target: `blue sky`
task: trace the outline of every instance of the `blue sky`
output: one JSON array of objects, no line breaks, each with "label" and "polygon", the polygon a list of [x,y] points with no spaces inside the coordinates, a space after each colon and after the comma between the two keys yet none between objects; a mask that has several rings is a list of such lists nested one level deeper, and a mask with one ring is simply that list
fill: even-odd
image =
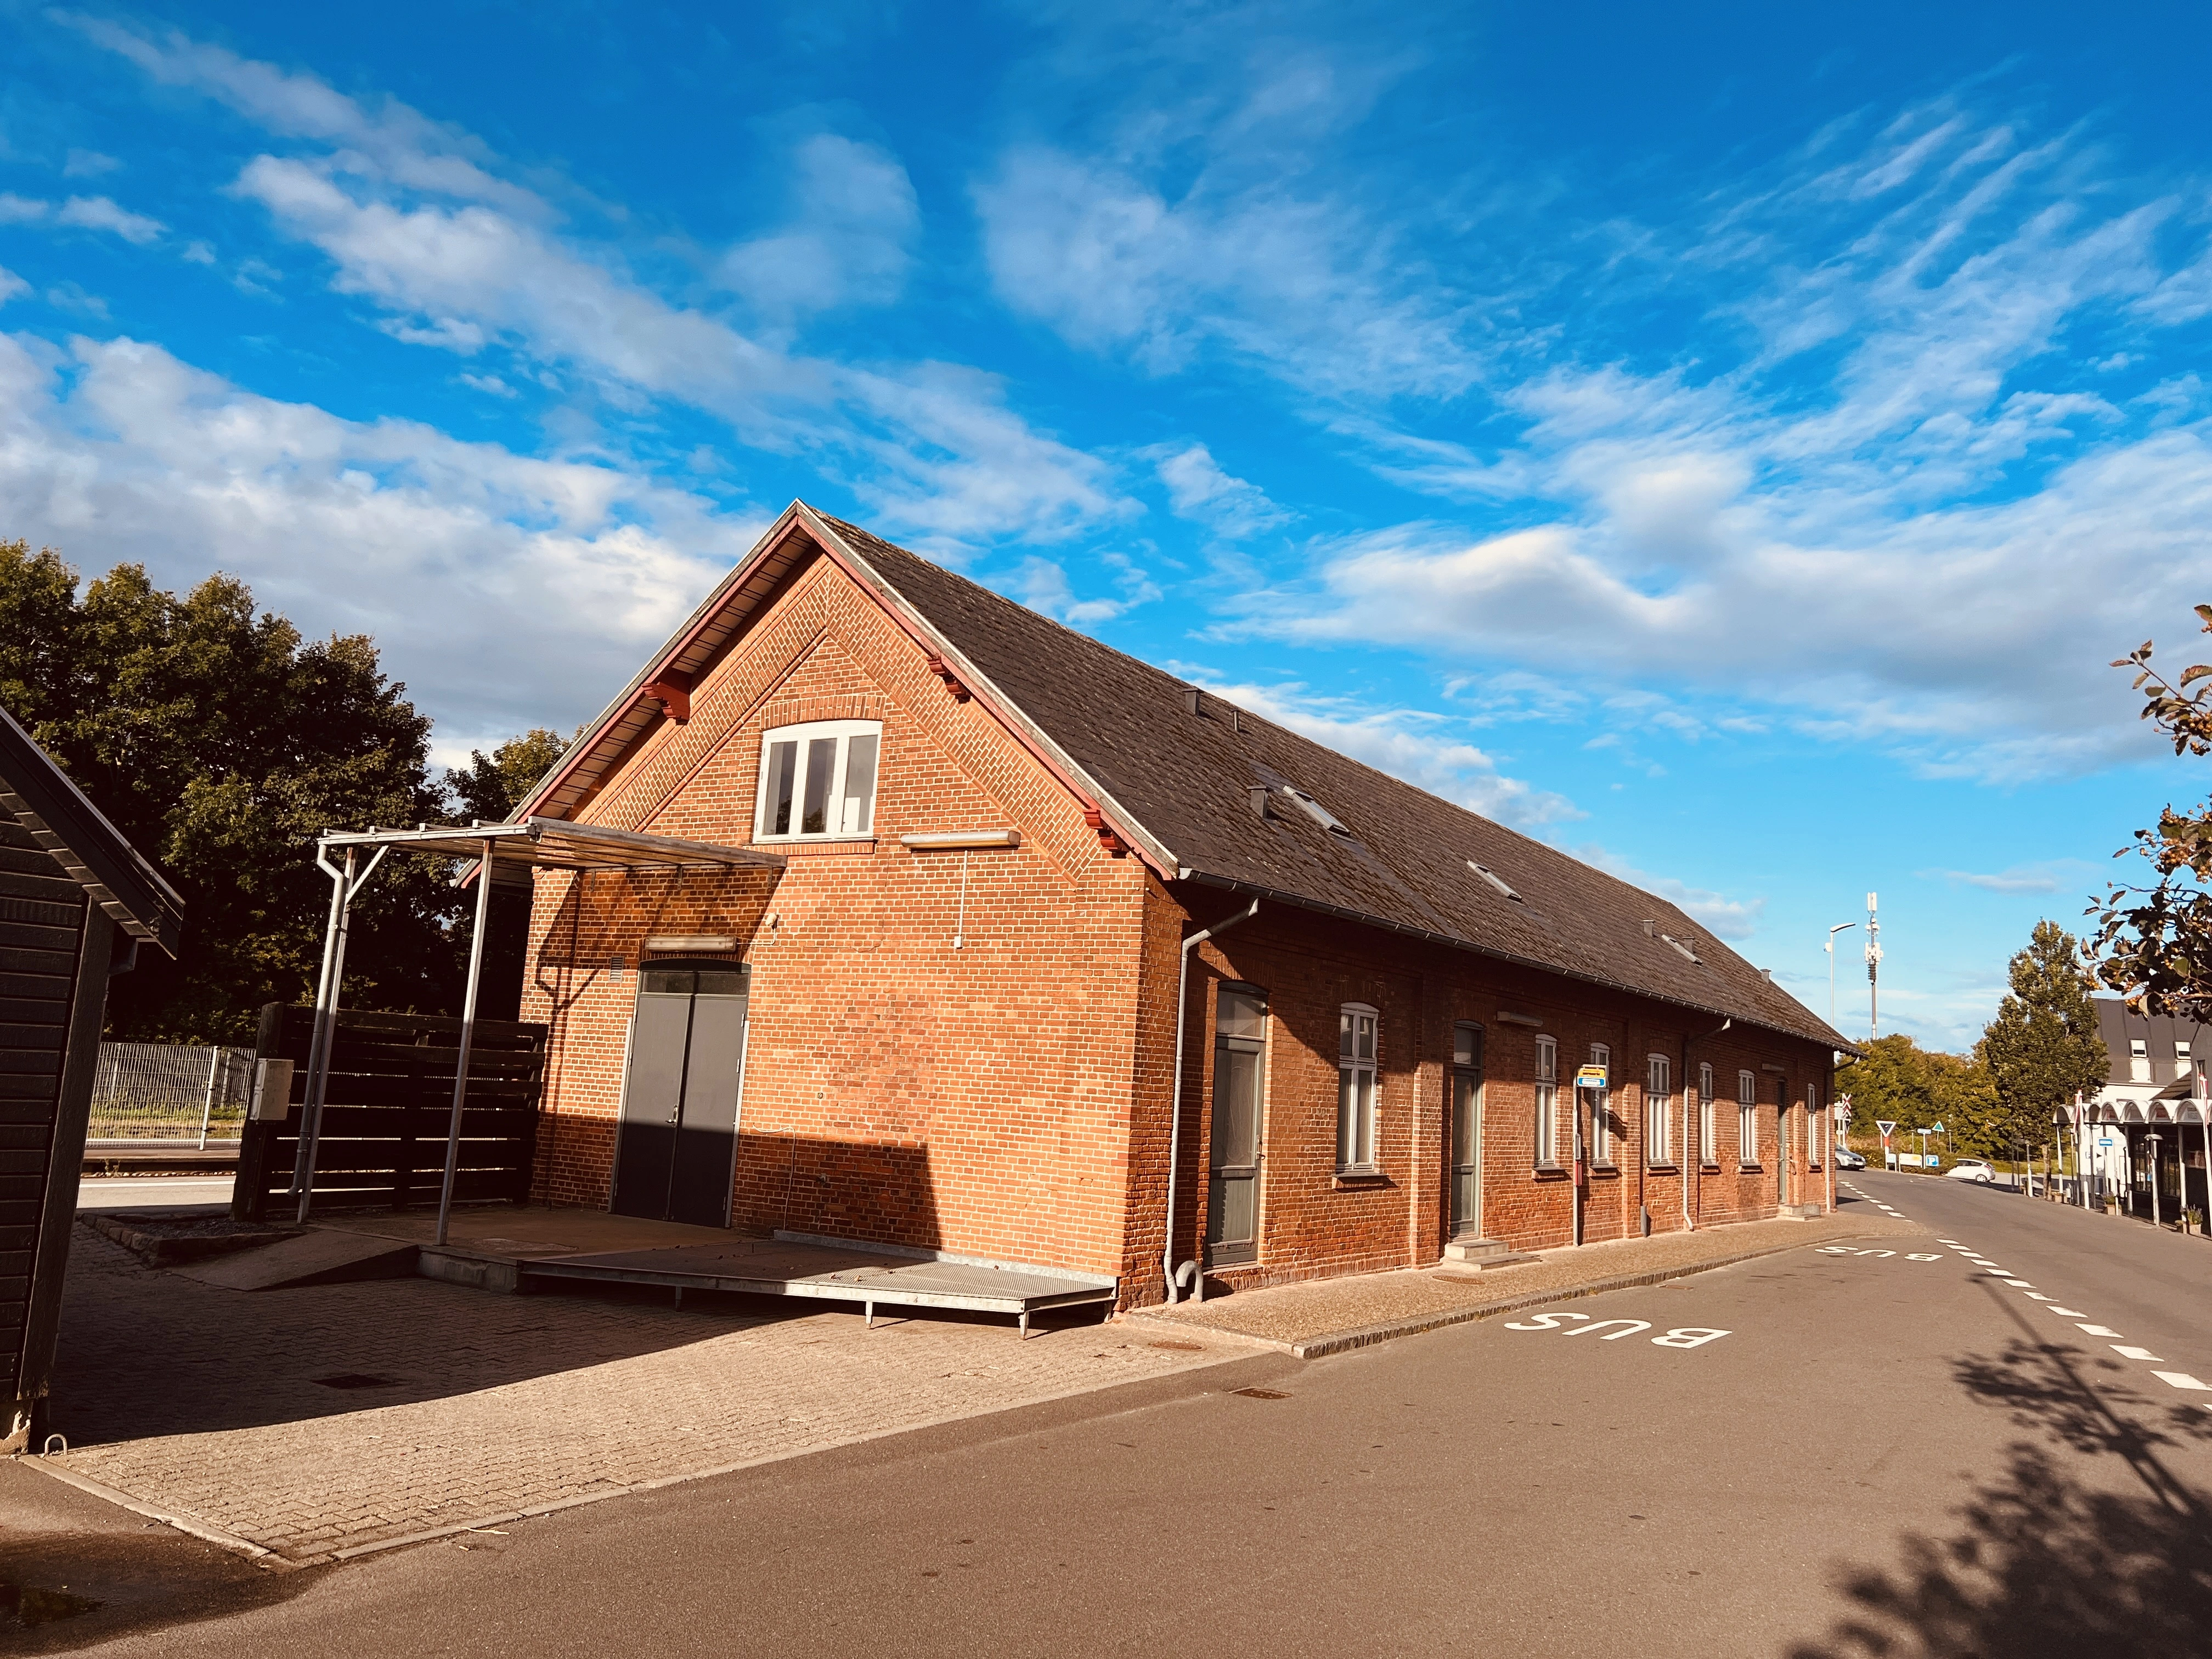
[{"label": "blue sky", "polygon": [[[787,499],[802,495],[1382,767],[1665,892],[1825,1012],[1825,931],[1882,893],[1885,1025],[1948,1047],[1972,1040],[2039,915],[2071,925],[2129,832],[2204,780],[2157,749],[2112,659],[2148,635],[2178,654],[2212,587],[2212,144],[2198,83],[2212,29],[2203,9],[1987,6],[605,6],[580,4],[52,8],[0,3],[0,534],[54,544],[89,572],[131,558],[176,585],[226,568],[309,629],[373,631],[453,756],[526,726],[586,719]],[[1858,933],[1844,934],[1839,1022],[1865,1029]]]}]

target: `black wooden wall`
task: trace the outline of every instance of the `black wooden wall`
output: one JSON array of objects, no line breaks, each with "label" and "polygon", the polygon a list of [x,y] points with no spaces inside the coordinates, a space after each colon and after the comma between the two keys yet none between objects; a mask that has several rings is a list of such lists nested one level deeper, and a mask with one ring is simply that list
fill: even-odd
[{"label": "black wooden wall", "polygon": [[106,992],[113,926],[85,892],[9,814],[0,811],[0,1440],[23,1431],[31,1407],[47,1389]]}]

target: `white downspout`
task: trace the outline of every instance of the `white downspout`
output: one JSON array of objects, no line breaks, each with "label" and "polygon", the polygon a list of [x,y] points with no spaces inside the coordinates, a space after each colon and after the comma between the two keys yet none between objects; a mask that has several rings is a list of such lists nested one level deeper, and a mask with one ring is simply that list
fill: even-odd
[{"label": "white downspout", "polygon": [[[1252,918],[1261,905],[1255,896],[1247,911],[1183,939],[1181,946],[1170,1106],[1170,1156],[1164,1223],[1163,1268],[1166,1303],[1172,1304],[1177,1301],[1178,1276],[1173,1260],[1173,1207],[1177,1187],[1182,1081],[1183,1068],[1184,1027],[1188,963],[1193,949],[1209,938]],[[1203,1267],[1195,1256],[1185,1265],[1195,1280],[1195,1299],[1203,1300]]]}]

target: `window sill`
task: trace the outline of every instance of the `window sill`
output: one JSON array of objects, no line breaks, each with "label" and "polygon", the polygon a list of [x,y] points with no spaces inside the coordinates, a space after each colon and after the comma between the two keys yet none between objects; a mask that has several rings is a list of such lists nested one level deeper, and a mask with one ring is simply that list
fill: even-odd
[{"label": "window sill", "polygon": [[1553,1160],[1544,1160],[1534,1164],[1532,1173],[1535,1179],[1563,1179],[1570,1173],[1565,1167]]},{"label": "window sill", "polygon": [[1610,1163],[1603,1164],[1592,1163],[1588,1172],[1591,1178],[1619,1179],[1621,1172],[1618,1166]]},{"label": "window sill", "polygon": [[1647,1173],[1675,1175],[1680,1173],[1679,1166],[1671,1161],[1650,1163],[1645,1166]]},{"label": "window sill", "polygon": [[1755,1163],[1739,1164],[1738,1168],[1738,1173],[1763,1173],[1763,1166]]},{"label": "window sill", "polygon": [[871,855],[876,848],[877,838],[872,836],[786,839],[765,838],[756,840],[751,846],[784,856]]},{"label": "window sill", "polygon": [[1699,1165],[1699,1173],[1708,1175],[1717,1175],[1722,1172],[1722,1166],[1714,1162],[1705,1162]]},{"label": "window sill", "polygon": [[1333,1190],[1358,1190],[1389,1185],[1389,1178],[1380,1169],[1362,1167],[1339,1170],[1332,1176]]}]

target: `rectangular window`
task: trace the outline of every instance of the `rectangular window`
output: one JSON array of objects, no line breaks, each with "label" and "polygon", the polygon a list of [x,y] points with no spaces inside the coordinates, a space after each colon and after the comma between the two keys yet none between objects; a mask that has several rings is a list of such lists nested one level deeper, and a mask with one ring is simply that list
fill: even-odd
[{"label": "rectangular window", "polygon": [[872,834],[882,729],[877,721],[836,720],[784,727],[764,733],[756,836],[760,840],[852,837]]},{"label": "rectangular window", "polygon": [[1739,1163],[1747,1166],[1758,1164],[1758,1148],[1756,1112],[1756,1076],[1747,1070],[1738,1072],[1739,1137]]},{"label": "rectangular window", "polygon": [[1713,1067],[1709,1064],[1701,1064],[1699,1070],[1698,1094],[1699,1156],[1701,1164],[1710,1165],[1717,1162],[1716,1111],[1713,1096],[1714,1084]]},{"label": "rectangular window", "polygon": [[2152,1080],[2147,1039],[2130,1039],[2130,1081],[2147,1082]]},{"label": "rectangular window", "polygon": [[2191,1047],[2190,1041],[2176,1040],[2173,1044],[2174,1062],[2177,1079],[2191,1074],[2193,1067]]},{"label": "rectangular window", "polygon": [[1666,1055],[1649,1055],[1646,1088],[1647,1160],[1650,1164],[1664,1164],[1673,1162],[1670,1128],[1672,1106],[1670,1060]]},{"label": "rectangular window", "polygon": [[1341,1008],[1340,1018],[1340,1079],[1338,1165],[1342,1173],[1376,1173],[1377,1111],[1376,1011],[1364,1005],[1349,1004]]},{"label": "rectangular window", "polygon": [[1536,1162],[1540,1165],[1558,1164],[1557,1096],[1557,1048],[1555,1040],[1547,1036],[1536,1038],[1534,1092],[1534,1140]]},{"label": "rectangular window", "polygon": [[1589,1049],[1589,1064],[1607,1069],[1607,1086],[1589,1091],[1591,1121],[1590,1159],[1594,1164],[1608,1165],[1613,1163],[1613,1139],[1609,1103],[1610,1097],[1609,1046],[1594,1043]]},{"label": "rectangular window", "polygon": [[1822,1144],[1824,1119],[1820,1109],[1818,1085],[1808,1084],[1807,1088],[1807,1139],[1808,1167],[1818,1167],[1826,1158],[1826,1150]]}]

